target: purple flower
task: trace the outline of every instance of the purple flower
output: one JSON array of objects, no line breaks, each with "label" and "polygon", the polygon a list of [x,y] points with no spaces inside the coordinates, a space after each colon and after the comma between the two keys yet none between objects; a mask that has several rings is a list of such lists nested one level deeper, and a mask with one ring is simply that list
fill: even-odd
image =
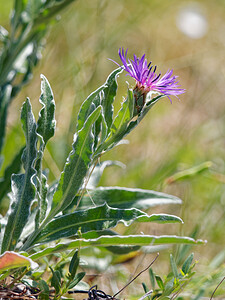
[{"label": "purple flower", "polygon": [[138,90],[142,92],[142,94],[146,96],[148,92],[153,91],[161,93],[167,96],[171,102],[170,96],[177,96],[185,92],[185,89],[181,89],[179,84],[177,80],[178,76],[173,76],[173,70],[168,70],[165,75],[161,76],[162,73],[156,74],[157,67],[152,65],[152,61],[148,64],[145,58],[145,54],[139,59],[135,54],[133,60],[127,58],[127,54],[128,48],[125,53],[123,48],[120,48],[118,52],[123,65],[121,65],[116,62],[115,63],[123,68],[132,77],[136,80],[136,86],[134,90]]}]

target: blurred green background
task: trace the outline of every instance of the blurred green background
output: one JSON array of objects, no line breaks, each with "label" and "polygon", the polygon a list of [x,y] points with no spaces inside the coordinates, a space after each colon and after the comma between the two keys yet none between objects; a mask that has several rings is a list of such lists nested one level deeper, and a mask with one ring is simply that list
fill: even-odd
[{"label": "blurred green background", "polygon": [[[209,261],[219,253],[224,253],[225,239],[225,113],[225,2],[221,0],[214,1],[156,0],[113,0],[109,1],[97,0],[77,0],[61,14],[61,19],[53,25],[46,39],[46,45],[42,52],[43,58],[34,72],[33,80],[19,94],[10,107],[7,128],[7,139],[4,152],[5,164],[10,161],[14,153],[14,144],[23,144],[24,139],[20,124],[19,111],[22,103],[28,95],[37,116],[40,107],[38,101],[40,93],[40,74],[43,73],[48,79],[53,89],[57,108],[56,114],[57,126],[56,136],[49,144],[45,158],[45,165],[50,171],[50,179],[53,180],[59,176],[69,151],[75,129],[76,117],[80,104],[95,89],[104,82],[115,66],[108,58],[119,61],[117,52],[120,47],[129,48],[128,56],[145,54],[148,59],[158,66],[158,71],[165,73],[169,68],[173,68],[183,88],[187,90],[178,101],[175,97],[172,105],[166,97],[157,104],[136,130],[127,137],[129,144],[118,147],[103,157],[103,159],[121,160],[127,166],[125,170],[115,167],[107,168],[101,181],[101,185],[114,185],[152,189],[166,192],[179,196],[184,202],[182,207],[164,207],[154,211],[178,214],[184,219],[184,226],[171,226],[171,233],[190,235],[197,224],[201,228],[197,237],[208,240],[207,245],[194,248],[195,258],[200,261],[199,265],[207,265]],[[165,185],[166,180],[175,173],[198,165],[207,161],[213,162],[211,168],[188,179]],[[9,28],[8,17],[14,1],[1,1],[0,18],[2,26]],[[133,85],[134,81],[122,74],[119,79],[118,108],[126,92],[126,81]],[[142,229],[146,234],[160,233],[160,226],[152,228],[145,225]]]}]

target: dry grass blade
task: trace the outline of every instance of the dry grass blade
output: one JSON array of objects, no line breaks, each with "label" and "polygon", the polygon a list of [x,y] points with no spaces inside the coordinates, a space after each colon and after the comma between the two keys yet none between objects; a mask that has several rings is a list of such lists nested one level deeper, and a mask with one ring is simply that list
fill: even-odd
[{"label": "dry grass blade", "polygon": [[121,289],[115,294],[114,293],[113,298],[123,291],[127,286],[128,286],[137,278],[144,272],[150,268],[156,260],[158,258],[159,254],[158,252],[157,255],[154,259],[146,268],[141,271],[131,280]]}]

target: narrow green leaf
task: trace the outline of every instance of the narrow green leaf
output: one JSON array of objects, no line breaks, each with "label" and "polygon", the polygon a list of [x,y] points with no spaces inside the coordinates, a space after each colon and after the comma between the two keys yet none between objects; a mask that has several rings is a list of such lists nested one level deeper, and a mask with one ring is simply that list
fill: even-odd
[{"label": "narrow green leaf", "polygon": [[160,276],[156,275],[155,274],[155,278],[157,283],[159,287],[163,292],[164,289],[164,284]]},{"label": "narrow green leaf", "polygon": [[82,105],[78,114],[77,125],[76,132],[80,131],[84,125],[85,122],[92,112],[100,105],[101,99],[100,94],[104,87],[104,85],[100,87],[97,90],[90,94],[86,100],[82,103]]},{"label": "narrow green leaf", "polygon": [[40,296],[39,296],[41,300],[49,300],[49,287],[47,283],[43,280],[40,280],[38,283],[39,289],[40,287],[41,292]]},{"label": "narrow green leaf", "polygon": [[77,269],[79,265],[79,263],[78,250],[76,250],[72,258],[69,266],[70,278],[73,279],[74,279],[74,277],[76,273]]},{"label": "narrow green leaf", "polygon": [[182,270],[184,274],[187,274],[189,271],[191,264],[193,260],[194,255],[192,252],[187,258],[184,263],[182,267]]},{"label": "narrow green leaf", "polygon": [[42,105],[43,106],[39,114],[39,118],[37,122],[37,133],[42,136],[43,139],[46,146],[47,141],[54,135],[56,123],[55,118],[55,103],[52,90],[48,81],[44,75],[41,75],[41,95],[39,101]]},{"label": "narrow green leaf", "polygon": [[61,286],[61,279],[60,272],[58,270],[54,271],[51,267],[52,266],[49,266],[50,270],[51,270],[52,274],[51,284],[55,289],[56,294],[58,294],[60,290]]},{"label": "narrow green leaf", "polygon": [[142,286],[144,290],[144,291],[146,294],[149,290],[144,282],[142,282]]},{"label": "narrow green leaf", "polygon": [[170,254],[170,263],[173,274],[175,278],[178,278],[179,275],[176,263],[172,254]]},{"label": "narrow green leaf", "polygon": [[20,149],[13,159],[13,161],[9,164],[5,170],[3,178],[0,179],[0,202],[6,194],[10,191],[11,183],[11,178],[12,174],[15,174],[19,172],[21,168],[21,157],[24,150],[24,147]]},{"label": "narrow green leaf", "polygon": [[154,273],[152,269],[153,268],[149,268],[149,274],[151,286],[154,291],[155,288],[155,278]]},{"label": "narrow green leaf", "polygon": [[55,253],[67,250],[71,250],[79,247],[96,246],[96,247],[100,246],[105,247],[115,245],[121,245],[119,246],[128,245],[134,245],[147,246],[151,245],[172,244],[189,244],[193,245],[204,244],[204,241],[200,240],[195,240],[191,238],[187,237],[171,235],[154,236],[152,235],[131,235],[125,236],[118,235],[114,236],[102,236],[98,238],[94,239],[85,239],[79,238],[74,241],[70,242],[59,243],[55,246],[46,248],[41,251],[31,255],[30,258],[33,260]]},{"label": "narrow green leaf", "polygon": [[[126,127],[128,123],[131,119],[133,117],[133,113],[132,109],[134,100],[133,99],[133,94],[132,97],[128,96],[127,97],[123,102],[121,105],[121,108],[118,113],[113,122],[111,130],[112,134],[112,135],[120,131],[122,132],[125,127]],[[129,90],[128,91],[128,95],[130,95]]]},{"label": "narrow green leaf", "polygon": [[189,180],[204,172],[209,170],[212,166],[212,162],[211,161],[207,161],[203,163],[188,169],[178,172],[166,179],[166,184],[171,184],[178,181]]},{"label": "narrow green leaf", "polygon": [[35,175],[35,171],[33,167],[33,163],[36,158],[37,153],[36,148],[37,135],[36,134],[36,125],[34,117],[32,112],[31,105],[29,99],[24,102],[21,113],[21,118],[22,124],[26,139],[26,147],[23,153],[22,160],[26,174],[12,175],[12,192],[10,196],[11,199],[10,210],[7,223],[5,230],[2,246],[2,252],[15,249],[17,242],[28,219],[30,211],[30,206],[35,197],[35,192],[33,183],[32,179]]},{"label": "narrow green leaf", "polygon": [[83,209],[92,206],[94,201],[95,205],[100,205],[106,202],[110,206],[116,208],[130,208],[132,207],[140,209],[146,209],[160,205],[175,204],[180,204],[183,202],[179,198],[174,196],[163,193],[158,192],[149,190],[119,187],[101,187],[91,190],[89,190],[87,194],[83,197],[80,204],[79,209]]},{"label": "narrow green leaf", "polygon": [[94,139],[92,132],[92,127],[95,122],[98,118],[101,112],[101,106],[98,106],[89,116],[85,123],[83,128],[75,134],[74,138],[73,149],[69,156],[65,165],[64,170],[61,175],[57,189],[53,197],[53,204],[52,209],[54,210],[49,213],[52,216],[65,209],[72,201],[81,187],[84,179],[86,175],[92,159],[92,151]]},{"label": "narrow green leaf", "polygon": [[136,221],[141,222],[149,222],[166,223],[183,222],[180,218],[172,215],[160,214],[147,215],[147,214],[139,210],[134,208],[128,209],[120,209],[110,208],[106,203],[104,205],[92,208],[87,209],[82,211],[81,210],[70,214],[61,216],[56,218],[45,226],[37,236],[34,243],[44,243],[59,239],[64,237],[69,237],[76,234],[79,229],[82,233],[94,230],[102,230],[111,228],[115,226],[121,221],[125,226],[129,226],[132,222]]},{"label": "narrow green leaf", "polygon": [[12,86],[10,85],[6,85],[0,92],[0,153],[1,153],[4,143],[5,133],[6,127],[7,111],[11,95],[12,90]]},{"label": "narrow green leaf", "polygon": [[112,72],[107,79],[104,85],[103,93],[101,101],[101,105],[103,106],[103,112],[106,123],[107,124],[108,132],[109,133],[112,124],[114,108],[113,103],[114,102],[117,90],[117,78],[119,75],[123,70],[122,68],[118,68]]},{"label": "narrow green leaf", "polygon": [[76,274],[72,282],[70,283],[69,288],[70,289],[74,288],[78,283],[82,280],[86,273],[85,272],[81,272],[77,274]]}]

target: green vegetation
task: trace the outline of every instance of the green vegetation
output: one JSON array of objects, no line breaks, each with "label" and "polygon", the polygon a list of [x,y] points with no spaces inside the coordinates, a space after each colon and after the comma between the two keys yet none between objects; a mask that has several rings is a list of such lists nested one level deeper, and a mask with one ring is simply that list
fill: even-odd
[{"label": "green vegetation", "polygon": [[[2,252],[12,250],[30,257],[21,261],[15,255],[15,266],[21,268],[2,271],[1,278],[3,283],[10,274],[41,292],[40,299],[49,299],[53,287],[59,297],[71,289],[88,289],[96,283],[101,290],[113,295],[141,270],[152,261],[155,251],[161,253],[149,270],[149,278],[142,274],[117,297],[137,299],[149,291],[148,299],[209,299],[225,275],[224,229],[225,225],[225,171],[224,136],[225,128],[224,111],[224,39],[223,32],[225,13],[223,1],[206,2],[198,0],[193,6],[185,1],[145,1],[131,0],[100,1],[86,0],[37,1],[15,0],[16,10],[11,19],[11,25],[8,17],[13,8],[13,1],[8,1],[0,4],[1,32],[0,89],[0,150],[0,191],[2,223]],[[180,101],[173,97],[172,106],[166,96],[152,101],[149,107],[159,101],[141,123],[142,115],[138,116],[134,123],[132,107],[134,81],[120,72],[108,58],[118,61],[117,52],[120,47],[129,48],[130,54],[135,53],[140,57],[143,53],[156,64],[163,74],[172,67],[186,93],[180,96]],[[185,11],[194,10],[207,22],[206,32],[199,38],[186,36],[178,25],[178,17]],[[214,294],[212,299],[224,299],[225,285],[223,281]],[[10,183],[12,174],[11,212],[8,217]],[[129,140],[110,151],[124,137]],[[125,134],[131,129],[130,124],[138,125],[130,135]],[[174,222],[179,224],[164,225],[148,223],[152,221],[166,224]],[[207,240],[207,244],[195,244],[198,239]],[[120,111],[123,96],[127,98]],[[41,79],[41,95],[40,99],[40,74],[44,74]],[[105,278],[109,278],[112,284],[106,284]],[[91,274],[102,275],[93,279]],[[36,270],[33,261],[40,265]],[[75,131],[78,136],[73,140]],[[124,227],[120,222],[130,226]]]}]

